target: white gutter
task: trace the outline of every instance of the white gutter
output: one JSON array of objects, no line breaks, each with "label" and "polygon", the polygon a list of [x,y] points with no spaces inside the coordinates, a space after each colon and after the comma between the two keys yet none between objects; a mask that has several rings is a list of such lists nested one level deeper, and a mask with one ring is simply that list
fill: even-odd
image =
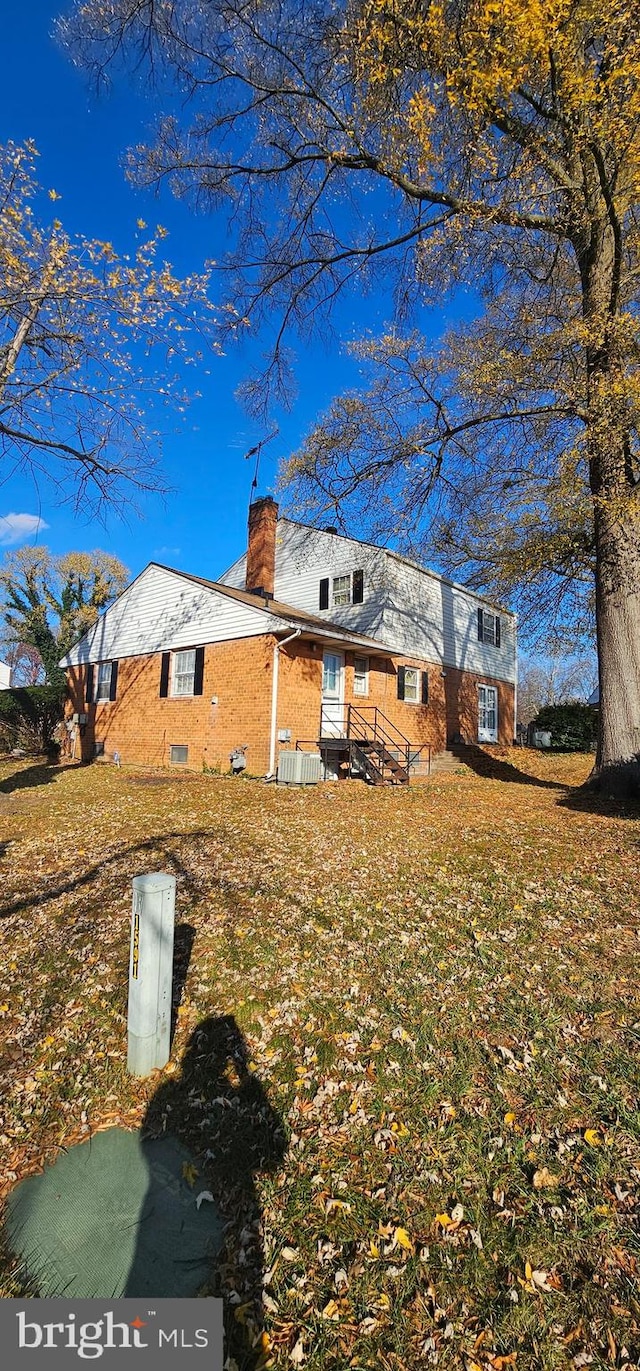
[{"label": "white gutter", "polygon": [[279,658],[280,649],[301,635],[303,630],[299,628],[282,641],[275,643],[274,649],[272,683],[271,719],[269,765],[268,776],[272,777],[275,773],[275,763],[277,720],[278,692]]}]

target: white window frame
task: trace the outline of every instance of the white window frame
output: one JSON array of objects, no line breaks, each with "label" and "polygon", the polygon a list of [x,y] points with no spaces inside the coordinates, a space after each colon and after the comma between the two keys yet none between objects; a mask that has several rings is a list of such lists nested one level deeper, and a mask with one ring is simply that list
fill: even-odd
[{"label": "white window frame", "polygon": [[[477,686],[478,700],[478,742],[496,743],[499,738],[499,696],[497,687],[480,682]],[[493,725],[489,726],[488,719],[493,718]]]},{"label": "white window frame", "polygon": [[[341,607],[352,603],[352,573],[345,573],[332,577],[332,607]],[[340,589],[336,588],[339,583],[344,583]]]},{"label": "white window frame", "polygon": [[109,702],[111,689],[113,661],[99,662],[97,666],[95,692],[95,702],[100,703]]},{"label": "white window frame", "polygon": [[[404,702],[417,704],[421,703],[421,672],[419,668],[409,666],[405,666],[404,671]],[[409,682],[408,678],[411,673],[416,678],[412,690],[414,693],[409,693]]]},{"label": "white window frame", "polygon": [[[368,696],[369,692],[369,657],[357,653],[354,657],[354,669],[353,694],[360,698]],[[358,663],[365,665],[359,672],[358,670]],[[358,680],[364,683],[362,688],[358,688]]]},{"label": "white window frame", "polygon": [[488,610],[482,609],[482,642],[492,646],[496,646],[496,624],[498,616],[494,613]]},{"label": "white window frame", "polygon": [[[194,696],[195,673],[196,667],[196,648],[176,651],[171,653],[171,696],[179,698]],[[185,659],[191,659],[189,665],[185,670]],[[190,688],[184,688],[185,683],[190,683]]]}]

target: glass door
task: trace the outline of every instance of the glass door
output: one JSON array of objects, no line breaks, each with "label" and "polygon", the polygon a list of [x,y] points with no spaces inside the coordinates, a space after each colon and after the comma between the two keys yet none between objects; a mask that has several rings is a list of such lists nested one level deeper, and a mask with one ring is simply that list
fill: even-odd
[{"label": "glass door", "polygon": [[344,684],[344,654],[325,651],[323,657],[321,736],[326,737],[342,737],[345,731]]},{"label": "glass door", "polygon": [[498,738],[498,709],[497,688],[480,685],[478,689],[478,742],[496,742]]}]

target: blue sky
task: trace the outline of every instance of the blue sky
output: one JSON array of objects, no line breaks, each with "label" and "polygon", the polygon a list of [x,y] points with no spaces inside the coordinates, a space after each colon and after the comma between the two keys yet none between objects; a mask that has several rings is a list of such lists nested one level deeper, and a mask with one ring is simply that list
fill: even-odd
[{"label": "blue sky", "polygon": [[[110,240],[120,253],[132,250],[138,217],[169,229],[166,254],[181,274],[198,269],[207,257],[220,257],[225,247],[225,222],[194,214],[184,205],[132,189],[125,180],[121,162],[127,146],[142,138],[151,111],[144,93],[123,77],[109,95],[97,97],[50,36],[61,6],[53,0],[29,0],[26,6],[7,6],[3,15],[3,80],[0,89],[0,141],[34,139],[40,154],[38,173],[45,188],[54,188],[62,198],[54,207],[66,230]],[[203,395],[190,406],[184,419],[167,417],[162,454],[163,475],[172,492],[164,499],[146,498],[141,517],[129,515],[125,523],[111,515],[105,525],[85,521],[68,506],[56,505],[45,485],[38,492],[27,478],[14,476],[0,484],[0,547],[31,541],[39,518],[45,524],[36,535],[56,552],[100,546],[114,551],[135,575],[149,560],[156,559],[209,577],[221,573],[245,546],[247,509],[254,466],[243,455],[264,433],[244,412],[233,395],[248,371],[251,353],[238,349],[221,358],[211,356],[194,385]],[[357,370],[338,341],[301,350],[296,344],[298,396],[290,412],[278,415],[280,435],[262,454],[259,494],[274,493],[278,458],[293,450],[336,392],[357,381]],[[372,298],[343,304],[337,323],[343,340],[383,325],[389,301]]]}]

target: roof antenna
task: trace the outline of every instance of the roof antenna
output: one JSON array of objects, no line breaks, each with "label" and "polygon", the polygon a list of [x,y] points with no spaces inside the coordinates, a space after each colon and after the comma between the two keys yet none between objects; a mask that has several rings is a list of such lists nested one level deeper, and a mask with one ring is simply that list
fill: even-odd
[{"label": "roof antenna", "polygon": [[254,476],[250,491],[249,504],[253,504],[253,498],[254,492],[258,487],[259,470],[261,451],[263,447],[274,439],[278,435],[279,431],[277,425],[272,432],[249,450],[245,455],[245,461],[254,456],[256,457]]}]

